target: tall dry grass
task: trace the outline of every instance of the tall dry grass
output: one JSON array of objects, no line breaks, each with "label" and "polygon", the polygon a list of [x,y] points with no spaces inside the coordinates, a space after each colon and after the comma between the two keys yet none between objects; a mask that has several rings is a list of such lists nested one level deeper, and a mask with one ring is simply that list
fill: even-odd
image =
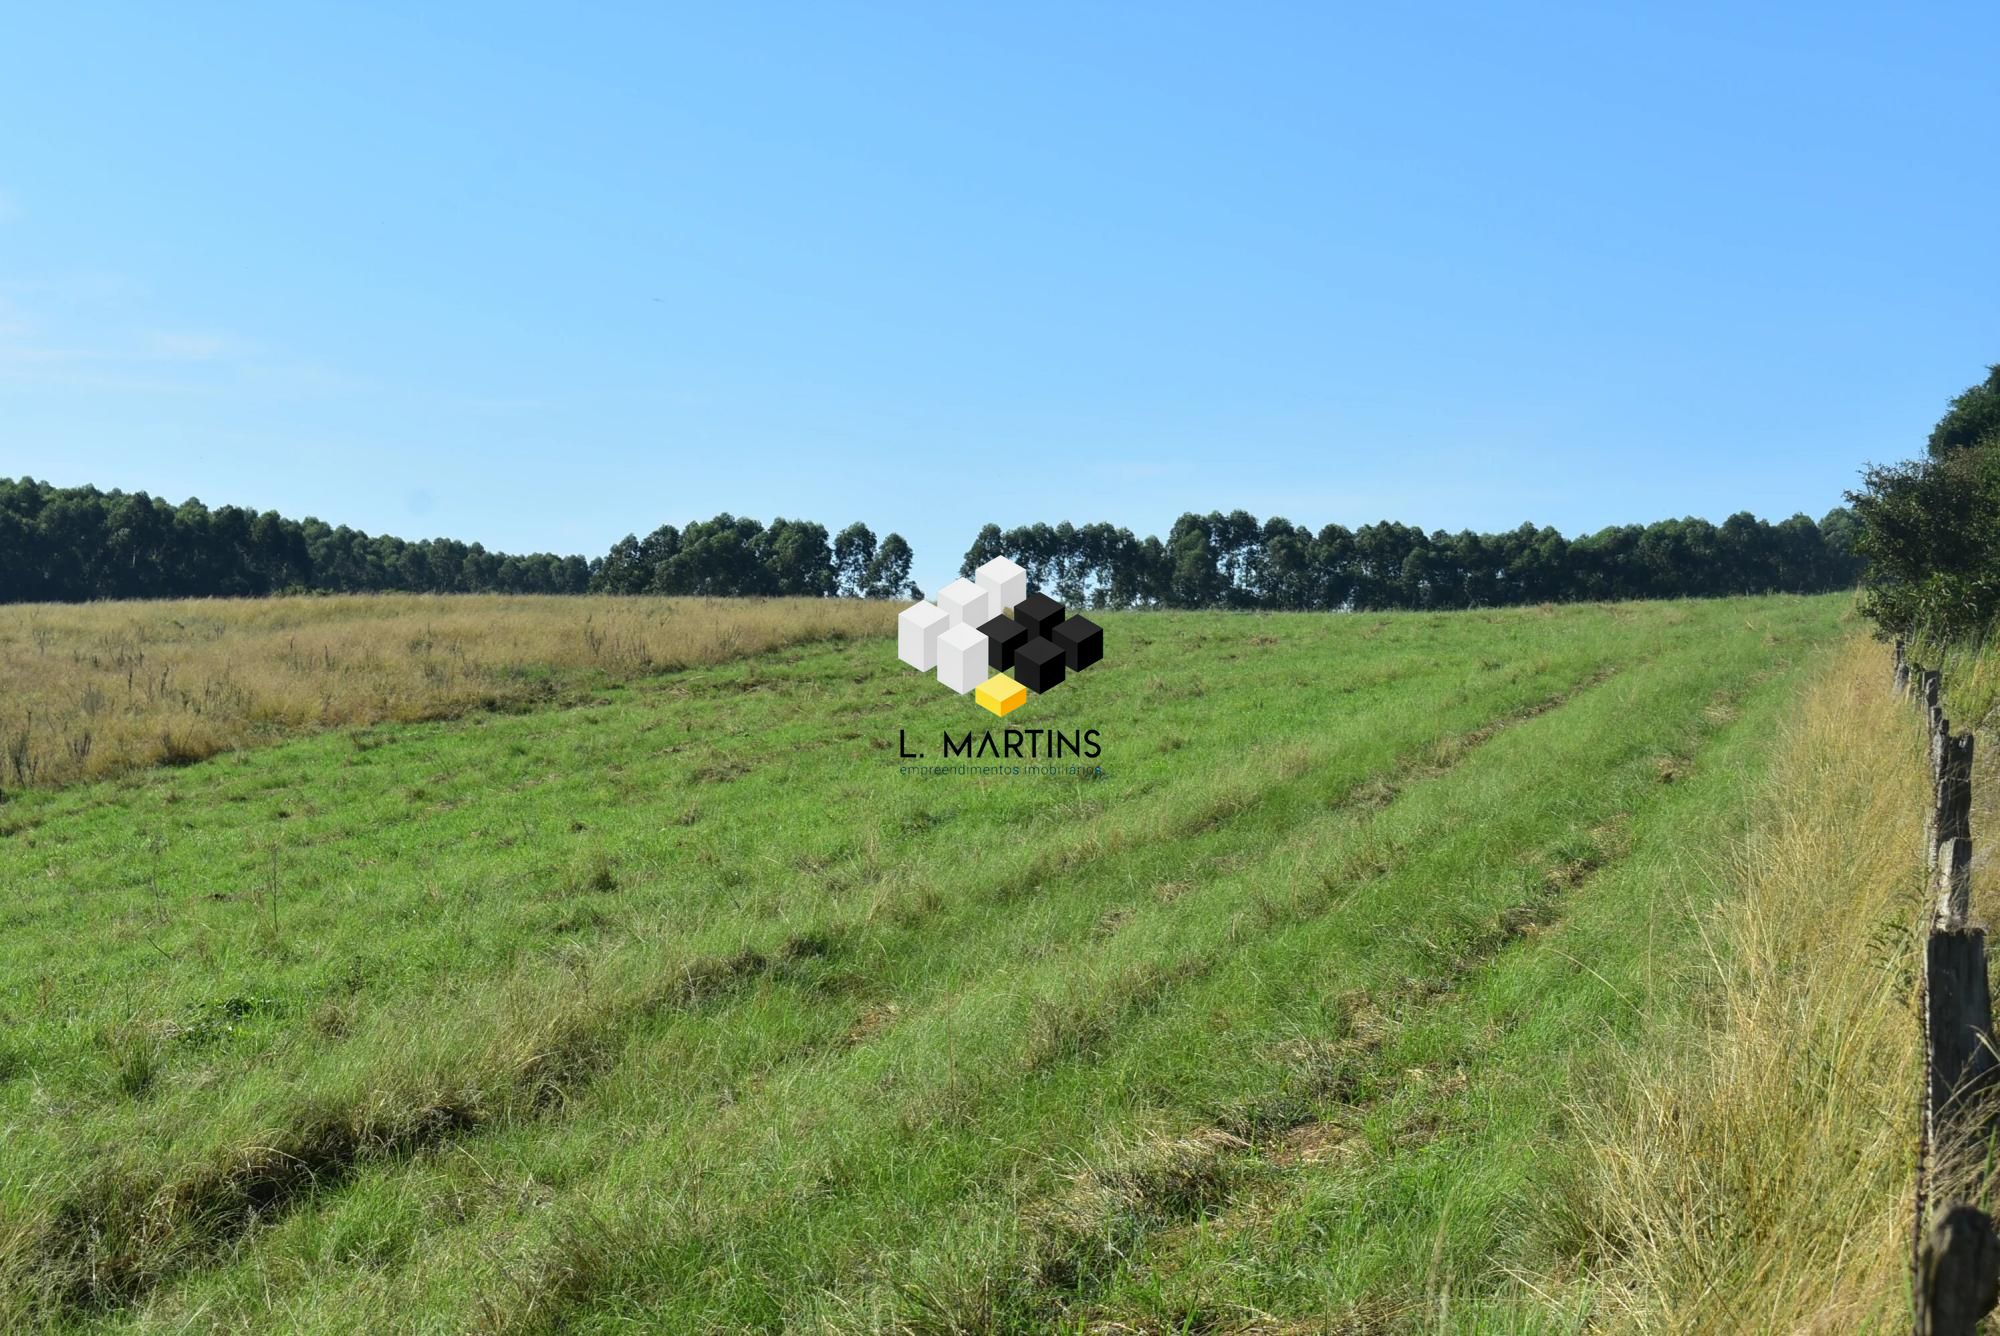
[{"label": "tall dry grass", "polygon": [[1890,661],[1883,646],[1856,640],[1809,691],[1781,742],[1757,831],[1735,858],[1740,891],[1717,916],[1711,941],[1717,1013],[1692,1038],[1634,1054],[1613,1095],[1580,1110],[1592,1151],[1588,1208],[1607,1254],[1603,1306],[1611,1328],[1656,1331],[1846,1332],[1908,1326],[1907,1271],[1921,1059],[1914,1009],[1923,899],[1920,854],[1924,767],[1919,722],[1889,691]]},{"label": "tall dry grass", "polygon": [[722,661],[812,639],[892,633],[895,605],[852,600],[362,595],[332,597],[0,606],[0,787],[50,786],[156,764],[186,763],[228,750],[323,728],[454,717],[472,710],[517,708],[616,680]]},{"label": "tall dry grass", "polygon": [[1978,639],[1943,642],[1920,638],[1910,646],[1910,659],[1919,665],[1939,669],[1942,679],[1942,703],[1955,731],[1981,726],[2000,704],[2000,638],[1991,633]]}]

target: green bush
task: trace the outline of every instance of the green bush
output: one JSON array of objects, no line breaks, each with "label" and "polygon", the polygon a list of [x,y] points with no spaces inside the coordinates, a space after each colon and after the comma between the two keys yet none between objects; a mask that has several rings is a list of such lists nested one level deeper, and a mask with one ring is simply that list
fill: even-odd
[{"label": "green bush", "polygon": [[1954,639],[1982,633],[2000,617],[2000,366],[1985,381],[1957,397],[1931,435],[1928,457],[1895,465],[1871,467],[1864,474],[1864,489],[1849,495],[1863,530],[1856,547],[1868,561],[1863,608],[1888,633]]}]

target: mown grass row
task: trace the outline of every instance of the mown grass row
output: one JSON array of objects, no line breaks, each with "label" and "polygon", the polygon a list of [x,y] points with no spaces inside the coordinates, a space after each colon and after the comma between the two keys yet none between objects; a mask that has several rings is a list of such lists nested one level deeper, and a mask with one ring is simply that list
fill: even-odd
[{"label": "mown grass row", "polygon": [[[73,983],[150,957],[153,980],[107,1003],[186,1016],[222,987],[278,1002],[217,1039],[168,1051],[138,1097],[108,1097],[96,1020],[45,1005],[19,1060],[65,1108],[7,1197],[19,1246],[8,1291],[33,1311],[172,1325],[195,1312],[334,1329],[351,1322],[605,1323],[624,1311],[698,1323],[930,1321],[949,1286],[915,1281],[939,1238],[1003,1240],[1000,1252],[938,1253],[939,1276],[983,1276],[992,1321],[1039,1321],[1097,1303],[1105,1268],[1021,1232],[1062,1198],[1060,1164],[1101,1144],[1137,1148],[1092,1159],[1109,1192],[1208,1200],[1185,1146],[1245,1144],[1255,1159],[1346,1087],[1323,1052],[1277,1048],[1351,1030],[1388,984],[1260,995],[1265,970],[1374,972],[1367,937],[1292,938],[1311,926],[1373,924],[1395,897],[1444,896],[1432,950],[1379,951],[1449,979],[1545,926],[1550,886],[1604,855],[1577,843],[1577,812],[1534,809],[1537,784],[1481,791],[1521,765],[1486,759],[1528,737],[1585,735],[1696,680],[1749,678],[1826,633],[1829,605],[1794,600],[1592,623],[1577,614],[1335,623],[1319,619],[1198,619],[1153,642],[1133,618],[1133,674],[1046,704],[1149,744],[1117,785],[900,785],[853,763],[879,717],[934,727],[950,708],[846,650],[812,651],[590,711],[410,733],[362,749],[329,739],[119,792],[51,798],[17,834],[63,875],[100,871],[97,904],[144,920],[160,891],[178,909],[215,853],[283,806],[322,868],[271,938],[194,950],[263,906],[217,900],[208,925],[155,922],[150,940],[79,944],[68,962]],[[1655,790],[1680,753],[1645,735],[1627,788],[1562,781],[1596,803]],[[99,839],[136,815],[185,821],[166,853],[120,856]],[[1240,1027],[1253,1053],[1186,1043],[1195,998]],[[1489,876],[1496,857],[1509,876],[1460,896],[1457,864],[1425,851],[1434,827]],[[1230,624],[1274,627],[1272,653],[1187,648]],[[361,949],[389,923],[405,940],[397,969]],[[1223,1099],[1180,1060],[1201,1050],[1236,1092]],[[52,1198],[98,1212],[88,1227],[34,1213]],[[82,1293],[48,1284],[64,1271],[126,1278]],[[32,1011],[41,986],[14,970],[8,1004]],[[526,862],[510,894],[480,893],[484,876]],[[37,887],[23,912],[56,920],[60,894]],[[91,1260],[48,1248],[61,1238],[96,1240]],[[1614,759],[1582,747],[1566,759],[1585,773]],[[1484,852],[1472,833],[1525,825]],[[255,849],[238,854],[236,892],[248,889]],[[481,846],[527,810],[535,826]],[[676,992],[716,968],[728,986]],[[106,1267],[111,1234],[139,1248]],[[1304,729],[1347,704],[1339,729]],[[466,794],[454,767],[485,771]],[[351,910],[388,891],[364,923]]]},{"label": "mown grass row", "polygon": [[[1446,994],[1543,912],[1540,887],[1581,851],[1534,840],[1571,827],[1521,799],[1539,793],[1604,812],[1658,787],[1660,748],[1680,726],[1657,696],[1586,695],[1534,725],[1506,733],[1445,777],[1408,789],[1374,821],[1433,838],[1332,906],[1269,922],[1246,904],[1245,878],[1226,876],[1175,900],[1170,911],[1123,929],[1083,963],[1072,954],[968,987],[941,1023],[812,1069],[758,1093],[764,1136],[736,1124],[714,1142],[705,1123],[592,1175],[621,1186],[579,1208],[579,1219],[616,1219],[619,1200],[667,1200],[651,1226],[632,1217],[614,1247],[589,1251],[626,1259],[578,1297],[573,1267],[556,1266],[571,1297],[561,1321],[590,1327],[641,1310],[687,1326],[779,1323],[1037,1328],[1089,1304],[1102,1267],[1129,1252],[1134,1224],[1188,1222],[1169,1202],[1025,1233],[1063,1197],[1062,1156],[1079,1154],[1095,1179],[1124,1182],[1151,1162],[1146,1146],[1255,1144],[1303,1123],[1310,1100],[1339,1106],[1352,1078],[1325,1051],[1305,1057],[1292,1046],[1302,1034],[1340,1037],[1353,1027],[1357,1006]],[[1344,1321],[1366,1306],[1405,1301],[1401,1289],[1440,1244],[1433,1212],[1381,1212],[1362,1235],[1382,1266],[1307,1314]],[[1473,1223],[1443,1238],[1447,1256],[1483,1283],[1500,1236]],[[1035,1020],[1051,1006],[1088,1038],[1050,1065]],[[716,1180],[693,1192],[657,1176],[692,1157]],[[1093,1164],[1092,1148],[1138,1137],[1137,1161]],[[1248,1311],[1164,1314],[1198,1326],[1248,1319]],[[1446,819],[1473,794],[1489,819],[1471,827]],[[861,1098],[893,1071],[898,1097],[883,1102]],[[1606,725],[1633,713],[1658,723],[1621,732]],[[1579,758],[1628,764],[1589,767],[1587,784],[1574,778]],[[1430,902],[1421,920],[1406,916],[1413,893]],[[696,1223],[658,1238],[658,1221]],[[1344,839],[1312,851],[1332,862]],[[788,1192],[799,1181],[829,1189]]]},{"label": "mown grass row", "polygon": [[[362,1066],[363,1087],[346,1100],[328,1096],[342,1087],[337,1075],[354,1064],[351,1051],[323,1057],[308,1043],[306,1068],[263,1073],[277,1092],[311,1091],[307,1105],[290,1113],[264,1112],[260,1123],[225,1130],[212,1150],[192,1157],[200,1168],[170,1193],[170,1182],[149,1188],[121,1173],[103,1175],[84,1208],[58,1214],[57,1254],[77,1235],[99,1241],[88,1255],[69,1257],[69,1269],[89,1278],[98,1299],[116,1299],[179,1265],[174,1246],[201,1248],[203,1233],[218,1241],[296,1189],[324,1182],[347,1161],[363,1155],[399,1154],[507,1113],[514,1101],[541,1102],[550,1070],[572,1071],[617,1028],[617,1018],[646,1014],[683,991],[673,981],[682,977],[743,977],[734,962],[763,958],[748,947],[722,948],[675,964],[655,952],[631,953],[616,962],[617,982],[607,985],[600,969],[592,988],[576,990],[583,1007],[504,996],[491,1006],[472,996],[446,1004],[447,1015],[509,1018],[496,1034],[449,1032],[438,1051],[406,1043],[413,1017],[393,1014],[381,1023],[382,1036],[356,1036],[358,1050],[418,1052],[423,1075],[399,1082],[380,1067]],[[1016,850],[985,894],[998,894],[1106,839],[1099,831],[1063,842]],[[870,900],[863,913],[891,921],[901,938],[921,943],[928,918],[945,907],[937,897],[920,891],[895,903]],[[105,1248],[101,1241],[130,1238],[134,1231],[121,1215],[201,1222],[201,1229],[168,1227],[152,1247],[132,1256]],[[1394,745],[1413,751],[1434,743],[1436,722],[1388,713],[1378,716]],[[127,1161],[171,1165],[174,1156],[160,1147],[132,1147],[130,1126],[122,1119],[100,1134],[127,1147]],[[159,1097],[149,1112],[170,1130],[184,1127],[183,1113]],[[1207,806],[1181,824],[1206,834],[1218,828]],[[1525,684],[1502,681],[1494,689],[1504,699],[1517,699]],[[454,1054],[456,1073],[440,1077],[433,1064]],[[1152,830],[1134,843],[1157,843],[1164,831]],[[1128,837],[1115,830],[1107,837],[1115,845]],[[1528,681],[1526,691],[1547,689],[1538,681]],[[383,1099],[385,1083],[399,1094]]]}]

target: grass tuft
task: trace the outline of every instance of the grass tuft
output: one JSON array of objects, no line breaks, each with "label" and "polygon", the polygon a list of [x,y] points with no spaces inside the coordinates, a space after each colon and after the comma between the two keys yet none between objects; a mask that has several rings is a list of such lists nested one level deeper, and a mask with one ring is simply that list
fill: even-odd
[{"label": "grass tuft", "polygon": [[1733,874],[1741,889],[1712,922],[1708,968],[1714,1023],[1676,1037],[1669,1029],[1649,1034],[1609,1093],[1577,1110],[1590,1152],[1582,1214],[1607,1265],[1596,1281],[1610,1327],[1639,1331],[1839,1331],[1891,1326],[1905,1318],[1907,1247],[1921,1059],[1912,985],[1923,899],[1918,846],[1924,767],[1917,719],[1888,692],[1888,659],[1881,646],[1856,640],[1804,696],[1785,728],[1754,833],[1736,856]]}]

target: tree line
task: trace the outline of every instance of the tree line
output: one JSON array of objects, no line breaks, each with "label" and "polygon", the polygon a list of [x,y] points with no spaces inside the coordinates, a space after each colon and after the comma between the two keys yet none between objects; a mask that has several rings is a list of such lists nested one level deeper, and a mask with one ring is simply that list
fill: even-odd
[{"label": "tree line", "polygon": [[591,566],[583,557],[546,554],[512,555],[449,539],[414,541],[329,525],[313,517],[300,520],[226,505],[211,509],[195,498],[176,506],[143,493],[103,492],[94,487],[59,488],[30,478],[0,480],[0,603],[191,597],[253,597],[285,592],[364,592],[377,591],[579,593],[589,587]]},{"label": "tree line", "polygon": [[286,593],[385,592],[578,594],[588,592],[669,594],[918,597],[909,577],[914,553],[894,532],[880,540],[863,524],[850,525],[833,538],[819,523],[778,519],[769,524],[725,514],[678,529],[665,525],[643,539],[627,535],[600,558],[544,553],[514,555],[446,538],[413,541],[228,505],[211,508],[194,498],[177,505],[144,494],[55,486],[26,477],[0,480],[0,603],[196,597],[255,597]]},{"label": "tree line", "polygon": [[1816,522],[1801,513],[1774,525],[1745,512],[1717,524],[1694,518],[1610,527],[1572,541],[1553,528],[1528,525],[1500,533],[1431,531],[1394,522],[1313,530],[1278,517],[1261,522],[1243,511],[1181,515],[1164,540],[1104,524],[982,528],[960,569],[967,576],[992,556],[1008,556],[1027,569],[1031,584],[1052,590],[1061,601],[1092,606],[1312,610],[1446,609],[1571,600],[1612,600],[1777,592],[1812,593],[1853,587],[1860,572],[1855,516],[1842,507]]},{"label": "tree line", "polygon": [[[415,541],[190,499],[176,506],[142,493],[63,488],[27,478],[0,481],[0,602],[263,595],[290,592],[572,593],[917,598],[911,545],[895,532],[880,538],[859,522],[832,534],[816,521],[721,516],[620,539],[604,556],[513,555],[445,538]],[[1801,514],[1774,525],[1745,513],[1716,525],[1696,518],[1614,527],[1571,541],[1553,528],[1528,525],[1498,534],[1430,532],[1396,522],[1311,530],[1278,517],[1260,522],[1242,511],[1182,515],[1163,539],[1104,524],[983,527],[964,558],[965,574],[996,554],[1021,562],[1036,585],[1077,606],[1318,610],[1469,607],[1529,602],[1818,591],[1852,586],[1860,570],[1854,515],[1839,508],[1816,523]]]},{"label": "tree line", "polygon": [[642,539],[630,534],[614,545],[607,556],[592,564],[591,591],[619,594],[908,598],[922,597],[910,578],[914,555],[907,541],[893,531],[879,541],[866,524],[855,522],[829,540],[827,528],[816,522],[778,518],[769,525],[724,513],[708,521],[696,521],[683,530],[666,524]]}]

